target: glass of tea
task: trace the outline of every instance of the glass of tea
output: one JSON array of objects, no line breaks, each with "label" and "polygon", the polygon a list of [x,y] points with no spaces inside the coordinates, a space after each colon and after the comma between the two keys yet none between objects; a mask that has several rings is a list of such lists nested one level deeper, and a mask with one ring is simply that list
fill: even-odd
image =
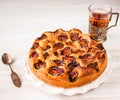
[{"label": "glass of tea", "polygon": [[[119,17],[119,13],[115,12],[116,13],[112,12],[112,8],[108,5],[102,4],[92,4],[94,5],[90,5],[89,8],[89,33],[91,34],[91,38],[95,40],[100,42],[104,42],[107,38],[107,33],[108,29],[117,25],[117,22]],[[112,17],[112,15],[116,15],[116,20],[114,25],[109,26],[109,23]]]}]

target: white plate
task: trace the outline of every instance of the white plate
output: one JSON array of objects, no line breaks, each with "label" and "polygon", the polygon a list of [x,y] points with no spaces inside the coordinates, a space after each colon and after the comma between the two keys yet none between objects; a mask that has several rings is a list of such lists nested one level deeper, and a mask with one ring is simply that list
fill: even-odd
[{"label": "white plate", "polygon": [[63,88],[56,87],[49,85],[46,83],[38,79],[30,70],[26,62],[24,69],[25,68],[26,73],[27,77],[31,80],[34,86],[36,86],[41,89],[49,93],[56,94],[62,94],[70,96],[77,94],[81,93],[79,94],[81,94],[85,93],[90,90],[98,87],[99,85],[107,80],[111,71],[111,64],[108,64],[108,65],[102,75],[96,79],[96,80],[89,84],[82,86],[74,88],[67,89]]}]

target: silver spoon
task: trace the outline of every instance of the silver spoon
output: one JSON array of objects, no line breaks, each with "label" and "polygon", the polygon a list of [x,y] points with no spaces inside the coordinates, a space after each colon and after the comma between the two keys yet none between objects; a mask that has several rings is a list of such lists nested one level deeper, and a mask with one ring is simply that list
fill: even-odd
[{"label": "silver spoon", "polygon": [[9,66],[11,70],[11,78],[13,82],[16,87],[21,87],[21,80],[17,74],[17,73],[13,71],[12,66],[11,68],[12,59],[8,53],[3,53],[2,58],[3,63],[9,65]]}]

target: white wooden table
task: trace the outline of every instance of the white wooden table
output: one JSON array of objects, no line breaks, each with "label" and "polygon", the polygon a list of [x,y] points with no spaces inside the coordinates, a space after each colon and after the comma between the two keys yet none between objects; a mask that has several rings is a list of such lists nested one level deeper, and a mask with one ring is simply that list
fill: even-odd
[{"label": "white wooden table", "polygon": [[[53,31],[59,28],[64,28],[62,29],[68,30],[74,27],[80,29],[85,33],[89,32],[88,31],[88,6],[93,3],[97,3],[104,2],[106,1],[104,0],[83,0],[85,1],[79,0],[25,0],[0,0],[0,55],[1,57],[2,53],[7,52],[11,54],[11,56],[16,60],[13,64],[13,68],[20,76],[22,80],[22,86],[21,88],[17,88],[12,84],[10,76],[10,69],[3,64],[1,60],[0,61],[0,100],[67,100],[65,99],[72,100],[120,100],[120,19],[117,27],[113,28],[108,31],[108,38],[104,45],[110,55],[111,59],[111,63],[112,71],[109,78],[105,83],[101,85],[96,89],[90,91],[84,94],[80,95],[80,94],[69,97],[70,96],[59,95],[55,95],[49,94],[45,92],[40,89],[36,88],[26,76],[24,69],[23,70],[24,65],[24,61],[26,60],[28,53],[28,51],[32,44],[34,39],[39,36],[40,36],[42,32],[47,31]],[[119,7],[120,1],[118,0],[109,0],[105,2],[107,3],[112,6],[113,10],[113,11],[120,12],[120,5]]]}]

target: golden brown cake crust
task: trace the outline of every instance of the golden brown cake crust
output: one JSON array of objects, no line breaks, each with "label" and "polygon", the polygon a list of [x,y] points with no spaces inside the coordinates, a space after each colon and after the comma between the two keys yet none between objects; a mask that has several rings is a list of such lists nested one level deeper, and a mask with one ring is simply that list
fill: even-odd
[{"label": "golden brown cake crust", "polygon": [[102,44],[93,40],[90,38],[90,34],[81,34],[83,33],[79,30],[74,28],[68,31],[65,31],[61,29],[59,29],[53,32],[44,32],[41,37],[36,38],[30,50],[29,54],[28,63],[31,70],[33,74],[41,80],[51,85],[59,87],[68,88],[76,87],[84,85],[93,81],[99,77],[103,72],[105,69],[107,65],[107,55],[105,50]]}]

